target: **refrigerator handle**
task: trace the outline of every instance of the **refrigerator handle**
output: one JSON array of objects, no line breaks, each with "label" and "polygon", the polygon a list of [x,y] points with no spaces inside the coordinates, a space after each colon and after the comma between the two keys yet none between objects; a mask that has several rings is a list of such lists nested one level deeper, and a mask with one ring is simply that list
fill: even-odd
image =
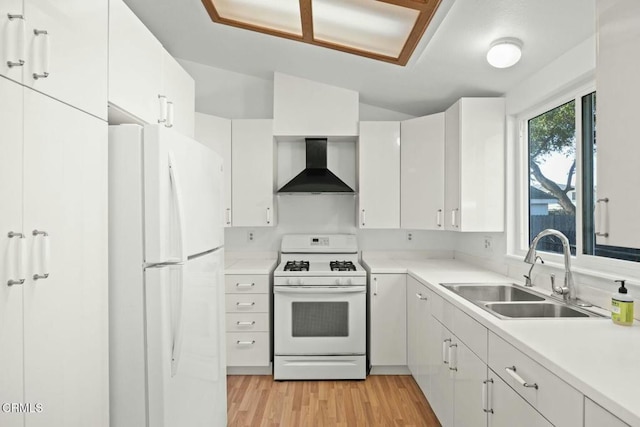
[{"label": "refrigerator handle", "polygon": [[170,178],[172,189],[173,205],[174,205],[177,218],[178,226],[179,256],[179,262],[186,262],[187,260],[186,249],[184,239],[184,219],[182,201],[179,182],[178,179],[178,175],[176,171],[175,163],[172,152],[169,152],[168,159]]},{"label": "refrigerator handle", "polygon": [[179,281],[178,285],[179,289],[175,302],[173,300],[174,294],[175,293],[171,292],[172,298],[172,305],[175,303],[176,307],[175,316],[172,320],[172,336],[171,359],[171,376],[174,377],[177,373],[182,346],[182,316],[183,300],[184,278],[184,266],[178,266],[179,273]]}]

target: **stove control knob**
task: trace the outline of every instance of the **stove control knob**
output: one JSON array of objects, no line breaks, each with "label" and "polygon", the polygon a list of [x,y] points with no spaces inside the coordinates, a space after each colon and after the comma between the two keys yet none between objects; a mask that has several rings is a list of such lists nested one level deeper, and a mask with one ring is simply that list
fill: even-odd
[{"label": "stove control knob", "polygon": [[341,280],[342,279],[338,278],[335,280],[335,284],[339,286],[342,285]]}]

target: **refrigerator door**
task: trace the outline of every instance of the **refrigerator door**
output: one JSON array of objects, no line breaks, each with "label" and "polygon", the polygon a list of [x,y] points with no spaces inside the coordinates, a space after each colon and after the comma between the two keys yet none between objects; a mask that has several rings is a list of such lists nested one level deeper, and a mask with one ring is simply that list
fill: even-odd
[{"label": "refrigerator door", "polygon": [[226,426],[226,383],[224,337],[224,309],[223,254],[221,249],[189,260],[185,265],[175,265],[146,269],[145,274],[148,397],[149,427],[177,427],[184,426],[197,427]]},{"label": "refrigerator door", "polygon": [[222,160],[215,152],[198,142],[169,129],[156,125],[146,125],[143,132],[144,171],[145,241],[145,263],[184,262],[188,256],[196,255],[223,245],[223,208],[222,201],[223,183]]}]

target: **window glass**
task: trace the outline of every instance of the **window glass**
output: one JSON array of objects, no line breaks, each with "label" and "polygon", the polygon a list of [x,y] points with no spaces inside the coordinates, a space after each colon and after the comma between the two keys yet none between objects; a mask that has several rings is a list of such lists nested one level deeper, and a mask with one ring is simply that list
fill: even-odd
[{"label": "window glass", "polygon": [[[575,101],[571,101],[528,120],[529,190],[529,244],[540,231],[549,228],[555,229],[566,235],[570,242],[572,255],[576,250],[576,191],[575,187],[576,165],[576,138]],[[541,240],[537,247],[540,251],[562,253],[562,244],[558,239],[550,237]]]}]

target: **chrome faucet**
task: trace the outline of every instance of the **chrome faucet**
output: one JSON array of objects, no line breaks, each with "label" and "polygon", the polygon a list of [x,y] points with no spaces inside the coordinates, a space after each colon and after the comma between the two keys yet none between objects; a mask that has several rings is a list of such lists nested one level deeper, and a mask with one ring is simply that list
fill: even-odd
[{"label": "chrome faucet", "polygon": [[563,246],[564,263],[565,271],[564,286],[562,287],[556,286],[554,281],[552,281],[552,289],[554,293],[561,295],[565,301],[576,301],[576,291],[570,264],[571,260],[570,245],[566,236],[559,231],[552,229],[545,229],[538,234],[533,240],[531,244],[528,252],[525,257],[524,262],[531,264],[535,264],[537,258],[536,247],[540,239],[546,236],[555,236],[560,240]]},{"label": "chrome faucet", "polygon": [[522,276],[526,279],[525,286],[530,287],[534,286],[533,285],[531,275],[532,277],[532,271],[534,267],[537,260],[540,260],[541,264],[544,264],[544,261],[541,256],[537,255],[534,260],[534,261],[531,265],[531,266],[527,275]]}]

